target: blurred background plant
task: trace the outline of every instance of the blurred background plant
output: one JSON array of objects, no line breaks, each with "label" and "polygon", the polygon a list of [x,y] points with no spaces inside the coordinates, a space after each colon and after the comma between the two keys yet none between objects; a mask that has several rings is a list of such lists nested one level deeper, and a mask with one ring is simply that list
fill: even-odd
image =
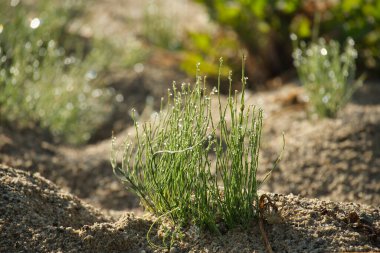
[{"label": "blurred background plant", "polygon": [[17,0],[0,1],[0,117],[1,121],[19,127],[38,125],[49,130],[57,140],[74,144],[82,143],[88,140],[95,128],[101,124],[110,108],[104,105],[110,99],[112,92],[104,87],[103,77],[112,62],[113,54],[117,49],[109,42],[105,40],[98,40],[84,37],[74,32],[70,32],[70,25],[81,13],[85,5],[82,1],[54,1],[44,0],[31,4]]},{"label": "blurred background plant", "polygon": [[[230,31],[218,30],[212,33],[202,32],[192,32],[188,33],[188,38],[184,45],[185,49],[180,67],[184,71],[190,76],[194,76],[194,68],[199,62],[202,73],[207,76],[210,83],[215,83],[219,74],[226,81],[231,70],[234,72],[239,73],[241,65],[242,49],[241,45],[235,34]],[[229,85],[228,82],[222,82],[220,92],[227,94]],[[225,65],[218,67],[218,61],[222,55],[225,62]],[[239,89],[242,87],[236,87],[233,84],[233,88]]]},{"label": "blurred background plant", "polygon": [[320,117],[335,117],[337,113],[349,100],[354,92],[362,83],[362,77],[355,81],[355,76],[356,66],[355,61],[357,57],[357,51],[354,47],[354,39],[348,38],[344,49],[341,53],[340,44],[336,41],[332,40],[327,43],[322,37],[316,42],[311,42],[308,46],[303,40],[299,43],[295,34],[291,35],[294,46],[293,56],[294,60],[294,64],[298,72],[299,79],[305,88],[308,96],[311,113],[315,113]]},{"label": "blurred background plant", "polygon": [[151,43],[156,46],[171,50],[175,50],[181,48],[181,41],[177,35],[177,31],[176,22],[174,16],[168,16],[164,11],[162,6],[156,1],[150,0],[144,11],[143,26],[143,33],[145,38]]},{"label": "blurred background plant", "polygon": [[289,35],[294,32],[299,38],[308,41],[313,35],[312,29],[316,20],[315,16],[319,14],[319,35],[324,38],[337,40],[340,44],[344,43],[347,37],[352,37],[356,42],[358,53],[358,67],[374,74],[380,72],[380,0],[344,0],[340,1],[332,0],[259,0],[255,1],[237,0],[195,0],[206,6],[211,17],[222,25],[233,29],[249,52],[247,67],[248,76],[257,84],[285,73],[292,68],[292,61],[291,57],[292,47]]}]

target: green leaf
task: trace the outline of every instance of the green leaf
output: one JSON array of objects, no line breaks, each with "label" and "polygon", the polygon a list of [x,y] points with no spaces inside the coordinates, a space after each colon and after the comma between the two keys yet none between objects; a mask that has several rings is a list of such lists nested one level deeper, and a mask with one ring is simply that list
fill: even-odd
[{"label": "green leaf", "polygon": [[226,6],[226,5],[221,3],[217,3],[216,5],[216,9],[218,14],[218,18],[220,22],[225,23],[233,23],[233,21],[237,19],[241,12],[241,10],[240,6],[236,4],[232,5],[233,4]]},{"label": "green leaf", "polygon": [[358,8],[362,4],[362,0],[343,0],[342,4],[342,8],[344,12],[349,12],[353,10]]},{"label": "green leaf", "polygon": [[291,24],[291,31],[299,36],[299,37],[303,38],[310,37],[311,33],[311,23],[309,19],[306,16],[302,15],[297,15],[293,20]]},{"label": "green leaf", "polygon": [[267,22],[261,21],[259,22],[258,23],[258,27],[259,31],[263,33],[267,33],[269,32],[271,28],[269,24]]},{"label": "green leaf", "polygon": [[380,0],[379,2],[378,0],[376,5],[372,4],[365,4],[362,8],[363,12],[367,17],[370,16],[377,18],[379,21],[380,17]]},{"label": "green leaf", "polygon": [[209,35],[208,34],[198,33],[193,33],[189,36],[191,36],[192,41],[197,49],[199,49],[204,52],[206,52],[210,50],[211,46],[211,39]]},{"label": "green leaf", "polygon": [[290,14],[295,12],[299,4],[299,1],[297,0],[280,0],[276,2],[276,8],[281,11],[285,13]]},{"label": "green leaf", "polygon": [[251,10],[255,15],[256,16],[260,18],[264,18],[265,16],[265,8],[267,5],[267,0],[257,0],[255,1],[248,1],[252,3],[250,3],[250,8]]}]

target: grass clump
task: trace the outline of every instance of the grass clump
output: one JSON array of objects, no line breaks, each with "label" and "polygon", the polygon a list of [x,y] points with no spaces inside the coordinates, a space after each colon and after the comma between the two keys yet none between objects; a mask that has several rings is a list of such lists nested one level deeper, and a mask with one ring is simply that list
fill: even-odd
[{"label": "grass clump", "polygon": [[294,64],[297,70],[301,82],[305,88],[308,95],[311,112],[316,114],[320,117],[335,117],[337,113],[350,99],[355,90],[362,84],[362,77],[355,81],[355,73],[356,69],[355,60],[357,57],[357,52],[354,46],[354,40],[350,38],[347,41],[343,52],[341,52],[339,43],[333,40],[326,42],[322,37],[316,42],[312,42],[308,45],[303,41],[298,44],[296,35],[292,34],[291,38],[293,42],[294,49],[293,54]]},{"label": "grass clump", "polygon": [[176,21],[174,17],[169,15],[162,4],[158,3],[155,1],[149,1],[144,12],[143,25],[143,32],[146,39],[152,44],[159,47],[171,50],[175,50],[180,48],[181,44],[178,36],[178,32],[176,26]]},{"label": "grass clump", "polygon": [[[135,140],[127,139],[123,148],[122,163],[118,164],[118,151],[114,144],[111,161],[115,174],[133,191],[139,196],[144,207],[158,216],[167,216],[178,225],[194,224],[218,233],[218,224],[223,223],[230,228],[241,225],[248,226],[250,221],[258,215],[257,203],[258,199],[258,183],[256,176],[263,119],[262,110],[251,106],[246,107],[244,100],[244,92],[246,85],[246,79],[243,72],[242,82],[243,90],[241,96],[236,92],[232,95],[231,86],[231,75],[229,93],[227,104],[223,107],[219,96],[220,82],[211,92],[207,92],[205,81],[197,75],[196,82],[193,88],[188,84],[182,84],[180,88],[174,84],[168,95],[168,105],[153,117],[151,121],[141,124],[135,120]],[[219,116],[212,115],[211,104],[216,99]],[[213,167],[210,156],[215,156],[215,163]]]},{"label": "grass clump", "polygon": [[103,41],[93,41],[74,33],[69,32],[69,28],[75,18],[83,12],[84,4],[80,1],[57,1],[43,0],[31,5],[22,1],[0,1],[0,120],[21,127],[38,125],[50,130],[57,140],[75,144],[87,141],[95,127],[100,125],[107,110],[105,104],[111,93],[101,87],[99,75],[109,65],[109,51]]}]

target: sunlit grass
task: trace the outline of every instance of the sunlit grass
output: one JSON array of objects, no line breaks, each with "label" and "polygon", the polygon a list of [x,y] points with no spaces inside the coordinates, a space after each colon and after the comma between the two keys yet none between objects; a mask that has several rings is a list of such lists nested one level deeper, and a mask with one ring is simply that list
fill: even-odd
[{"label": "sunlit grass", "polygon": [[[121,164],[118,163],[118,147],[113,146],[113,151],[111,159],[115,174],[133,191],[139,196],[144,207],[158,216],[165,216],[173,221],[178,225],[194,224],[215,232],[220,232],[218,227],[222,222],[230,228],[237,226],[249,227],[250,221],[257,217],[258,183],[256,177],[258,166],[259,151],[263,117],[262,110],[251,106],[246,106],[244,102],[244,92],[246,85],[246,79],[243,72],[242,83],[242,94],[232,93],[230,80],[230,89],[227,105],[222,107],[219,93],[220,83],[211,92],[207,91],[205,81],[198,76],[195,85],[183,84],[179,87],[174,84],[168,95],[168,105],[153,117],[151,121],[144,123],[137,122],[135,116],[135,142],[128,138],[121,149],[122,155]],[[218,116],[212,115],[211,110],[212,100],[216,100],[219,112]],[[215,168],[213,168],[210,158],[211,153],[215,156]]]}]

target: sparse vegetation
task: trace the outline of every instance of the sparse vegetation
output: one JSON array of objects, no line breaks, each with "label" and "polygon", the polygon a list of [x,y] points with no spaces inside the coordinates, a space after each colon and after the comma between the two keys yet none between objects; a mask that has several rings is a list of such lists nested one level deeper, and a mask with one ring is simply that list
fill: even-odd
[{"label": "sparse vegetation", "polygon": [[[257,216],[257,196],[258,182],[255,175],[257,171],[262,123],[262,110],[251,106],[246,107],[244,103],[244,90],[246,86],[246,79],[243,71],[242,80],[242,94],[232,94],[230,77],[230,90],[227,106],[222,106],[219,93],[220,83],[210,94],[206,89],[205,81],[198,76],[194,88],[189,85],[184,84],[179,88],[174,84],[168,96],[168,106],[158,114],[149,122],[141,124],[135,120],[136,139],[134,143],[131,139],[126,140],[120,165],[118,162],[117,147],[113,146],[112,164],[115,174],[133,191],[139,196],[144,207],[158,216],[166,215],[177,224],[195,224],[215,232],[219,232],[218,225],[224,223],[230,228],[240,225],[248,226],[251,220]],[[216,98],[218,104],[219,118],[215,119],[211,112],[211,103]],[[215,156],[215,163],[214,170],[209,155]],[[228,123],[226,118],[231,119]]]},{"label": "sparse vegetation", "polygon": [[158,3],[152,0],[147,6],[144,13],[143,26],[144,37],[151,43],[156,46],[172,50],[178,49],[180,46],[180,41],[178,37],[176,29],[175,20],[171,15],[171,17],[164,13],[164,8]]},{"label": "sparse vegetation", "polygon": [[349,38],[343,51],[341,52],[339,43],[333,40],[327,42],[322,38],[317,42],[313,42],[308,45],[303,41],[298,44],[297,37],[294,33],[291,37],[294,43],[294,53],[293,51],[294,64],[297,70],[301,82],[304,86],[308,95],[311,112],[316,114],[321,117],[335,117],[337,113],[349,100],[354,92],[362,83],[362,77],[355,81],[355,72],[356,68],[355,61],[357,57],[357,52],[354,47],[354,43],[353,39]]},{"label": "sparse vegetation", "polygon": [[68,28],[72,21],[81,11],[84,5],[80,2],[70,2],[58,3],[45,0],[31,6],[19,1],[1,1],[0,6],[1,11],[0,25],[0,119],[9,122],[14,125],[24,126],[37,124],[50,130],[57,139],[70,143],[78,144],[88,140],[95,127],[101,123],[107,110],[103,103],[110,97],[110,92],[102,88],[99,83],[101,71],[108,67],[110,56],[110,46],[104,41],[93,41],[68,32]]}]

